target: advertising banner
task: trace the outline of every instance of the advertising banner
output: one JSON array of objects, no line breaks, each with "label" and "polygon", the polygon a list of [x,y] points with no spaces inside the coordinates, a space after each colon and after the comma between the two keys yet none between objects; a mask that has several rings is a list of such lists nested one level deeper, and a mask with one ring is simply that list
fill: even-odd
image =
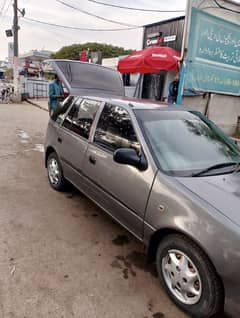
[{"label": "advertising banner", "polygon": [[88,51],[81,51],[79,54],[79,60],[83,62],[88,62]]}]

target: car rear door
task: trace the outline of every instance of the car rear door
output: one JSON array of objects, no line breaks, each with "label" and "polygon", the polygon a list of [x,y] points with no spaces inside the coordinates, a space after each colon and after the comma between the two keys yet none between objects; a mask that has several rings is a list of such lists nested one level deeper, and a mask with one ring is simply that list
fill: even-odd
[{"label": "car rear door", "polygon": [[110,214],[139,238],[142,239],[143,233],[143,221],[146,207],[150,191],[154,178],[155,172],[150,162],[146,171],[141,171],[132,166],[119,164],[113,161],[113,154],[116,149],[123,148],[135,148],[137,152],[143,151],[142,147],[137,136],[130,116],[127,110],[122,107],[106,103],[97,123],[95,133],[85,155],[83,166],[83,171],[86,177],[89,181],[88,193]]},{"label": "car rear door", "polygon": [[62,163],[64,175],[69,180],[78,187],[81,185],[81,175],[83,159],[88,146],[88,141],[93,122],[100,106],[101,102],[95,100],[83,98],[78,97],[80,98],[76,98],[71,108],[65,118],[59,130],[58,134],[58,140],[60,152],[60,159]]}]

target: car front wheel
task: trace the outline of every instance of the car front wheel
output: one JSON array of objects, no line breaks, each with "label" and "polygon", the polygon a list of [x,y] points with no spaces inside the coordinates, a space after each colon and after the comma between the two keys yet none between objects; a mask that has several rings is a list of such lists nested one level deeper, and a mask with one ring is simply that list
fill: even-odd
[{"label": "car front wheel", "polygon": [[162,240],[157,251],[156,263],[159,277],[162,284],[171,298],[178,306],[192,317],[201,318],[207,318],[212,317],[222,312],[224,304],[223,288],[220,280],[213,266],[204,252],[193,242],[184,236],[180,235],[169,235]]}]

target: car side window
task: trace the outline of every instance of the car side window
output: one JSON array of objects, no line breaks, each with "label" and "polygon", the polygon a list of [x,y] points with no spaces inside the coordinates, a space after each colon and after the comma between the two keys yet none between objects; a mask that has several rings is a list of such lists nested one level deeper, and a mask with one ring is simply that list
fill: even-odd
[{"label": "car side window", "polygon": [[134,148],[139,153],[141,148],[134,130],[129,113],[125,109],[121,107],[109,104],[106,104],[103,110],[99,119],[94,138],[94,143],[95,143],[113,152],[120,148]]},{"label": "car side window", "polygon": [[78,111],[79,107],[80,102],[81,104],[81,99],[75,99],[75,100],[66,117],[63,123],[63,127],[67,128],[67,129],[71,130],[73,118],[75,114]]},{"label": "car side window", "polygon": [[91,128],[97,112],[101,104],[101,102],[93,100],[85,99],[81,100],[78,100],[74,103],[67,116],[63,124],[63,126],[82,137],[87,139],[89,138],[90,130]]}]

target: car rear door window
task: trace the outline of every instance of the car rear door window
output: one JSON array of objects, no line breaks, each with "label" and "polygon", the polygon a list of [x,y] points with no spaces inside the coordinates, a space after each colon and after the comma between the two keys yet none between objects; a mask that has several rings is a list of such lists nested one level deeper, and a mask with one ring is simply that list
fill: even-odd
[{"label": "car rear door window", "polygon": [[63,124],[64,127],[70,130],[80,136],[87,139],[89,138],[90,131],[97,112],[101,104],[101,102],[93,100],[86,99],[80,100],[82,99],[77,99],[79,100],[76,100],[69,112]]},{"label": "car rear door window", "polygon": [[78,108],[81,101],[81,99],[75,99],[75,100],[65,119],[63,123],[63,127],[67,128],[67,129],[71,130],[71,129],[73,118]]},{"label": "car rear door window", "polygon": [[68,97],[67,97],[53,113],[51,116],[51,119],[55,121],[59,124],[61,124],[62,123],[67,112],[69,108],[72,104],[74,100],[75,97],[74,96],[70,96]]},{"label": "car rear door window", "polygon": [[138,153],[140,150],[140,145],[137,139],[131,120],[129,113],[122,107],[109,104],[106,104],[101,114],[96,130],[94,138],[94,143],[99,145],[113,152],[120,148],[134,148]]}]

